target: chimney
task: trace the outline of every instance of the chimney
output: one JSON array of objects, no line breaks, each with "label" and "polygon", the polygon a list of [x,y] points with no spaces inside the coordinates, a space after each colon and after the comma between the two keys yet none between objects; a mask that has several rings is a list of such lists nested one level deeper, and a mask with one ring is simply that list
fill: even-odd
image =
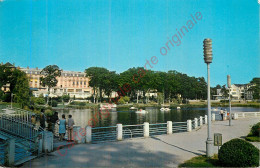
[{"label": "chimney", "polygon": [[36,70],[38,70],[38,67],[36,67]]},{"label": "chimney", "polygon": [[27,69],[29,69],[29,66],[27,66]]}]

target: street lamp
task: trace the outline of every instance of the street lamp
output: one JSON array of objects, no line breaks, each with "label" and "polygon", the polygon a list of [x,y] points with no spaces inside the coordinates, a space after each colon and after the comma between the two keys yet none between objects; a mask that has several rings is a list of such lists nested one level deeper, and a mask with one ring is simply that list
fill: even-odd
[{"label": "street lamp", "polygon": [[231,80],[230,75],[227,75],[227,83],[229,90],[229,126],[231,126],[231,119],[232,115],[231,114]]},{"label": "street lamp", "polygon": [[13,95],[16,95],[12,93],[11,94],[11,110],[12,108],[12,103]]},{"label": "street lamp", "polygon": [[212,40],[207,38],[208,39],[204,39],[203,43],[204,51],[204,60],[207,65],[207,93],[208,111],[208,119],[207,117],[208,125],[207,139],[206,144],[206,153],[207,157],[212,157],[213,155],[213,142],[211,132],[211,111],[210,94],[210,63],[212,63]]}]

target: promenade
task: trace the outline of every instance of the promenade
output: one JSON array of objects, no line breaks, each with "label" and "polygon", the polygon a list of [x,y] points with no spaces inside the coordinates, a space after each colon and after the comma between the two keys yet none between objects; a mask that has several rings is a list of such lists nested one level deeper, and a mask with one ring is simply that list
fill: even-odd
[{"label": "promenade", "polygon": [[[197,130],[190,132],[177,133],[170,135],[163,135],[147,138],[139,138],[129,139],[118,142],[109,142],[98,144],[80,144],[70,148],[64,148],[59,151],[63,154],[67,152],[66,156],[62,156],[56,151],[31,161],[24,164],[23,167],[98,167],[176,167],[181,163],[197,155],[204,155],[206,151],[207,125],[204,125]],[[248,134],[252,125],[260,121],[260,117],[253,117],[251,118],[240,118],[237,120],[232,120],[232,126],[228,126],[228,121],[215,121],[212,125],[212,133],[221,133],[223,137],[223,143],[231,139],[243,137]],[[260,143],[254,143],[259,149]],[[215,152],[217,153],[217,147],[214,147]]]}]

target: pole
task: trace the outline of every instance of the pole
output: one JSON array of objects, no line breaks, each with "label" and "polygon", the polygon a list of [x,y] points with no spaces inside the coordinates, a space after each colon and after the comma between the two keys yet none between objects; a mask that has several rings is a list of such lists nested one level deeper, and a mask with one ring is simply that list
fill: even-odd
[{"label": "pole", "polygon": [[231,94],[230,96],[231,92],[231,88],[229,88],[229,126],[231,126],[231,121],[232,117],[231,112]]},{"label": "pole", "polygon": [[210,94],[210,66],[208,62],[207,65],[207,95],[208,111],[208,119],[207,117],[208,123],[208,130],[207,134],[206,149],[206,153],[207,157],[212,157],[213,155],[213,142],[211,132],[211,111]]},{"label": "pole", "polygon": [[13,94],[11,92],[11,110],[12,108],[12,98]]}]

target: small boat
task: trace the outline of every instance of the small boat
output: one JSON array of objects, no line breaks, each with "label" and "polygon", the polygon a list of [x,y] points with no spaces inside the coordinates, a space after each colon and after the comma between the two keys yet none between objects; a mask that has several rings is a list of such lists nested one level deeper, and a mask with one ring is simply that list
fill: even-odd
[{"label": "small boat", "polygon": [[170,108],[164,108],[164,111],[170,111]]},{"label": "small boat", "polygon": [[218,109],[217,108],[213,108],[212,111],[218,111]]},{"label": "small boat", "polygon": [[138,109],[136,107],[131,107],[130,110]]},{"label": "small boat", "polygon": [[182,108],[178,106],[177,109],[178,110],[180,110]]},{"label": "small boat", "polygon": [[165,108],[162,107],[160,110],[161,111],[165,111]]},{"label": "small boat", "polygon": [[141,109],[135,112],[136,113],[144,113],[142,114],[147,113],[148,113],[148,111]]}]

